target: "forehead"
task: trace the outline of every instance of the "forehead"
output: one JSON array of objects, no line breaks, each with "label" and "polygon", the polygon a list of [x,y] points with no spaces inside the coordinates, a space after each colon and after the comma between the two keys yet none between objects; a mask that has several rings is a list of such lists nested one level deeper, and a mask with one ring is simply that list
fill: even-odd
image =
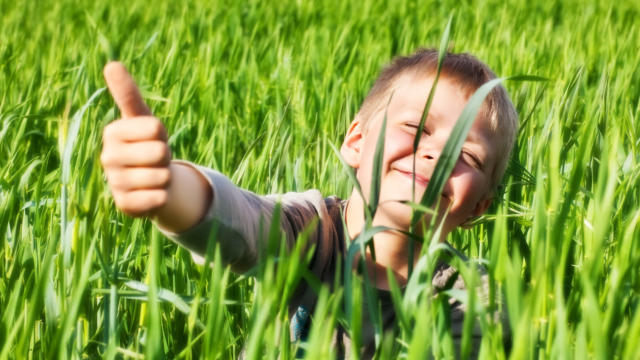
[{"label": "forehead", "polygon": [[[430,74],[405,73],[395,80],[392,92],[392,99],[389,105],[389,110],[410,110],[422,113],[425,106],[434,81],[434,76]],[[454,122],[466,104],[468,99],[466,92],[456,81],[444,76],[441,76],[436,87],[433,101],[430,108],[429,115],[433,117],[450,117],[455,116]]]},{"label": "forehead", "polygon": [[[385,110],[388,111],[389,119],[404,117],[421,117],[434,81],[434,76],[430,74],[404,74],[397,79],[389,90],[383,105],[379,107],[377,118],[382,120]],[[473,92],[468,86],[461,85],[459,80],[449,76],[441,75],[436,87],[432,102],[429,111],[427,121],[430,125],[445,125],[454,126]],[[471,134],[490,138],[495,136],[490,118],[486,115],[484,103],[472,125],[472,131],[480,134]]]},{"label": "forehead", "polygon": [[[390,119],[405,114],[411,114],[420,117],[426,104],[429,93],[433,85],[434,74],[430,72],[422,73],[415,71],[407,71],[397,76],[389,87],[377,97],[377,105],[369,117],[362,119],[365,124],[365,131],[372,122],[381,122],[386,111]],[[455,123],[474,91],[468,86],[462,85],[459,79],[442,73],[437,84],[433,100],[430,107],[428,116],[429,121],[434,120],[448,120],[445,122]],[[484,103],[472,127],[488,136],[494,136],[490,119],[483,115],[485,105]]]}]

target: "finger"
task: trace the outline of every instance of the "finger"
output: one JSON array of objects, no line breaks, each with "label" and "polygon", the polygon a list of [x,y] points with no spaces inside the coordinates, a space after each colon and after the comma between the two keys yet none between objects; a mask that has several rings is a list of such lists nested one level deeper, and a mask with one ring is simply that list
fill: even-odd
[{"label": "finger", "polygon": [[166,130],[161,121],[154,117],[150,116],[144,116],[127,119],[122,119],[111,122],[105,128],[103,134],[103,143],[115,142],[129,142],[151,140],[156,140],[167,141],[167,135]]},{"label": "finger", "polygon": [[170,182],[171,176],[170,170],[166,167],[131,167],[127,168],[120,168],[110,169],[107,173],[107,177],[110,187],[115,191],[123,191],[161,189],[167,188]]},{"label": "finger", "polygon": [[140,166],[145,167],[152,167],[167,166],[171,158],[171,153],[169,148],[165,142],[159,141],[143,141],[131,143],[121,143],[117,145],[105,147],[101,155],[101,161],[104,168],[115,167]]},{"label": "finger", "polygon": [[129,118],[139,116],[151,115],[151,112],[144,102],[135,82],[124,66],[119,62],[109,62],[103,70],[106,83],[113,98],[120,110],[124,118]]},{"label": "finger", "polygon": [[156,189],[152,190],[139,190],[124,192],[114,193],[114,201],[117,207],[126,214],[132,216],[146,216],[151,214],[156,210],[163,206],[167,203],[168,195],[168,191],[163,189]]}]

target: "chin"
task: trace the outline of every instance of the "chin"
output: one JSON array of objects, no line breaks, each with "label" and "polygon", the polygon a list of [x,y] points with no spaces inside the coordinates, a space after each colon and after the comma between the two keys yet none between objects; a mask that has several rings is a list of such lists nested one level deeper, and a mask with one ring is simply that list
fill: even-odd
[{"label": "chin", "polygon": [[412,213],[412,208],[409,206],[398,201],[386,201],[379,205],[375,218],[378,220],[376,225],[381,225],[400,230],[408,231],[411,225]]},{"label": "chin", "polygon": [[[412,207],[397,201],[389,201],[380,205],[376,215],[376,220],[375,225],[387,226],[394,229],[407,231],[410,229],[413,212]],[[432,214],[424,214],[418,223],[413,232],[419,235],[422,235],[429,232],[428,227],[432,226],[433,221],[434,230],[439,226],[444,214],[441,213],[437,219],[433,219]],[[442,232],[444,233],[448,233],[450,224],[449,225],[447,220],[443,225]]]}]

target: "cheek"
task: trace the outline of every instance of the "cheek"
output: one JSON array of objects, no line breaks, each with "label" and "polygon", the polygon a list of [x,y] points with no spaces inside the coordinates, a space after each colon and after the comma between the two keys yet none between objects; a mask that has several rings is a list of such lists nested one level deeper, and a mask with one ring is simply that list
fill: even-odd
[{"label": "cheek", "polygon": [[454,172],[450,178],[451,186],[454,193],[454,207],[463,209],[464,211],[467,207],[470,212],[486,193],[486,182],[481,174],[474,171],[456,172]]},{"label": "cheek", "polygon": [[[389,169],[392,162],[412,155],[413,136],[403,131],[395,129],[391,126],[388,126],[385,138],[383,160],[383,172]],[[367,169],[368,174],[367,175],[369,178],[373,168],[373,164],[376,151],[378,134],[376,132],[375,136],[368,136],[364,142],[363,155],[361,166]]]},{"label": "cheek", "polygon": [[372,138],[372,136],[366,136],[363,142],[363,145],[361,149],[361,154],[360,163],[356,176],[359,183],[364,193],[368,198],[369,192],[371,181],[371,176],[373,168],[374,155],[375,155],[376,142]]},{"label": "cheek", "polygon": [[373,157],[373,152],[375,148],[375,144],[371,144],[371,140],[365,137],[362,148],[360,150],[361,152],[359,165],[356,176],[362,187],[366,192],[369,186],[372,169]]},{"label": "cheek", "polygon": [[[395,128],[389,124],[385,136],[384,153],[382,163],[382,176],[384,180],[386,174],[390,169],[394,162],[412,155],[413,135]],[[361,160],[357,173],[357,178],[366,196],[368,196],[369,192],[377,143],[378,132],[374,131],[370,131],[365,138],[363,143]]]},{"label": "cheek", "polygon": [[389,128],[386,135],[384,158],[384,162],[387,163],[413,155],[413,146],[414,136],[404,131],[391,128]]}]

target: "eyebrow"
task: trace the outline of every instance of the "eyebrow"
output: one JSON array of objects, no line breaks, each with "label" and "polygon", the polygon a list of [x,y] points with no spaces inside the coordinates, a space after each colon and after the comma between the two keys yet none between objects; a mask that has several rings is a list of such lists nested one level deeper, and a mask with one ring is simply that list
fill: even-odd
[{"label": "eyebrow", "polygon": [[474,132],[470,130],[467,134],[467,136],[466,140],[475,143],[481,143],[481,138],[482,140],[483,136],[479,136]]},{"label": "eyebrow", "polygon": [[[422,119],[423,112],[422,110],[418,111],[408,110],[402,114],[402,117],[406,117],[414,119],[418,121],[419,123]],[[441,120],[441,116],[430,111],[427,114],[424,125],[426,126],[430,121],[437,121]]]},{"label": "eyebrow", "polygon": [[465,141],[468,141],[476,144],[485,145],[491,145],[490,137],[485,135],[483,131],[479,131],[473,132],[475,131],[470,130],[467,135],[467,137]]},{"label": "eyebrow", "polygon": [[[428,113],[427,116],[428,119],[441,120],[443,119],[442,115],[438,112],[430,108]],[[422,112],[421,110],[421,114],[422,116]]]},{"label": "eyebrow", "polygon": [[[433,120],[438,121],[442,119],[442,115],[438,113],[431,110],[433,109],[429,109],[429,112],[427,113],[426,120]],[[419,119],[421,120],[423,114],[423,110],[422,108],[419,112]]]}]

